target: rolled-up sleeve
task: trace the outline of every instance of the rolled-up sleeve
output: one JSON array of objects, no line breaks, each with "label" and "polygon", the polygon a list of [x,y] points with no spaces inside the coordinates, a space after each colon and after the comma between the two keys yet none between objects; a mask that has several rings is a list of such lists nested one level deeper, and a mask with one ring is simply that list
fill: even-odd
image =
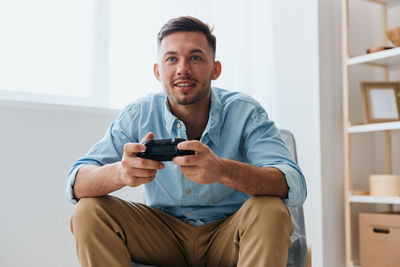
[{"label": "rolled-up sleeve", "polygon": [[307,196],[307,190],[304,176],[301,170],[294,160],[290,152],[280,136],[280,132],[272,121],[268,119],[267,113],[260,107],[254,111],[248,119],[243,135],[244,140],[243,140],[246,156],[250,164],[261,167],[273,167],[279,169],[285,176],[289,188],[288,197],[287,199],[283,199],[287,206],[302,206]]},{"label": "rolled-up sleeve", "polygon": [[135,127],[133,127],[136,121],[137,113],[133,111],[133,105],[123,109],[117,119],[109,126],[102,140],[95,144],[85,156],[79,159],[74,163],[69,172],[67,178],[65,189],[67,199],[74,204],[76,204],[78,200],[74,196],[73,189],[75,182],[76,176],[80,168],[86,165],[94,165],[101,166],[119,161],[122,159],[124,143],[133,142],[137,142],[137,131]]},{"label": "rolled-up sleeve", "polygon": [[71,203],[76,204],[78,201],[79,200],[75,198],[74,193],[73,187],[75,183],[75,181],[76,175],[80,168],[86,165],[87,163],[78,165],[75,164],[73,165],[68,175],[66,185],[66,197]]}]

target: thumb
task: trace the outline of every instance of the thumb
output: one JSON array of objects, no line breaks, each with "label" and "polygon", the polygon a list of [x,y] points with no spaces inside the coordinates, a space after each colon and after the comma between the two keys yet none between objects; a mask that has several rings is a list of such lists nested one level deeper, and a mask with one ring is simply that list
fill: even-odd
[{"label": "thumb", "polygon": [[150,140],[154,138],[154,134],[151,132],[149,132],[141,141],[140,143],[142,143],[147,140]]}]

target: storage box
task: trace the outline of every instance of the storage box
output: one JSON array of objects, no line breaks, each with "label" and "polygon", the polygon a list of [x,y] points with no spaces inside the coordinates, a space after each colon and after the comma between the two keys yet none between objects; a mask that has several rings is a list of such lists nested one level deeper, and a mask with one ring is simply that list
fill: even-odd
[{"label": "storage box", "polygon": [[379,213],[359,213],[359,233],[360,259],[361,267],[400,267],[400,214],[386,213],[387,214]]},{"label": "storage box", "polygon": [[371,195],[376,196],[400,196],[400,175],[393,175],[385,174],[387,175],[380,174],[382,175],[370,175],[369,181],[370,193]]}]

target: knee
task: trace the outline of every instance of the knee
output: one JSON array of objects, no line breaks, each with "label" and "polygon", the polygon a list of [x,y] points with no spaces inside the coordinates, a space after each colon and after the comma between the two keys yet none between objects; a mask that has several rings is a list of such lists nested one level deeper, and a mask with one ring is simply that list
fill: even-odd
[{"label": "knee", "polygon": [[94,229],[95,225],[101,221],[102,216],[105,212],[110,204],[110,200],[108,196],[102,197],[96,197],[84,198],[80,199],[76,205],[72,215],[70,224],[71,228],[71,232],[75,235],[82,233],[86,233],[92,229]]},{"label": "knee", "polygon": [[253,196],[245,202],[244,206],[245,210],[244,217],[246,219],[254,220],[252,223],[261,224],[265,228],[270,228],[275,230],[285,228],[290,230],[293,226],[292,227],[291,217],[285,203],[279,197],[267,196]]},{"label": "knee", "polygon": [[281,216],[287,214],[288,214],[288,210],[284,202],[279,197],[269,196],[253,196],[245,202],[244,206],[252,212],[262,214],[267,214]]}]

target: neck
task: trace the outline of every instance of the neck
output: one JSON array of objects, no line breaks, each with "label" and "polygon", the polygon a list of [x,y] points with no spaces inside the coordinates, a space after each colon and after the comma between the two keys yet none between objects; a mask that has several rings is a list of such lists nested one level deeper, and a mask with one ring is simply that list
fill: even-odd
[{"label": "neck", "polygon": [[205,129],[208,121],[209,116],[209,112],[211,104],[211,95],[208,95],[198,102],[193,104],[187,105],[181,105],[174,103],[171,106],[171,101],[168,99],[171,110],[172,113],[185,124],[186,128],[186,132],[189,140],[195,139],[200,136]]}]

